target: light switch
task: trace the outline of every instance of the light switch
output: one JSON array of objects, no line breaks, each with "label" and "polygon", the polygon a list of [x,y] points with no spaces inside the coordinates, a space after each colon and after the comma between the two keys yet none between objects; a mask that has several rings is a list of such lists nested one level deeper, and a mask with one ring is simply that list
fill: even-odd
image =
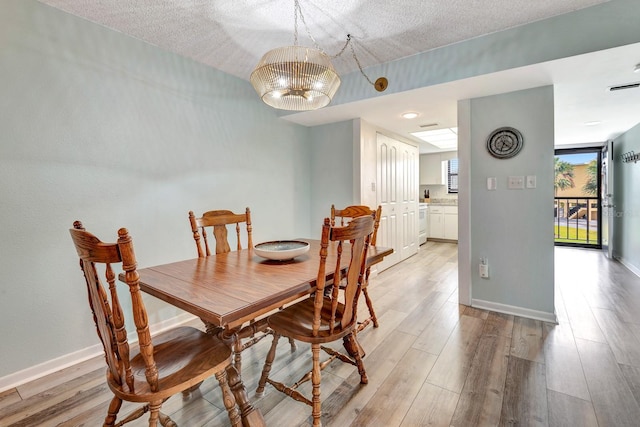
[{"label": "light switch", "polygon": [[509,176],[508,179],[508,188],[511,189],[524,189],[525,182],[524,176]]},{"label": "light switch", "polygon": [[487,180],[487,190],[496,190],[497,186],[497,182],[496,177],[488,177]]},{"label": "light switch", "polygon": [[526,177],[526,188],[527,188],[531,189],[536,188],[536,176],[532,175],[530,175]]}]

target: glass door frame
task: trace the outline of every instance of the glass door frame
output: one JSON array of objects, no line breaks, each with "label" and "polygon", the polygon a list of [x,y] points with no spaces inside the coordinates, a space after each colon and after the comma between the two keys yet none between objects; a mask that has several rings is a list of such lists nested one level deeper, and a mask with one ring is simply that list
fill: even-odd
[{"label": "glass door frame", "polygon": [[[592,153],[596,155],[596,159],[597,171],[596,170],[597,188],[596,193],[598,200],[597,235],[597,244],[593,244],[566,242],[560,242],[554,241],[554,246],[562,246],[577,247],[600,250],[602,247],[602,236],[601,232],[602,228],[603,205],[601,195],[602,182],[601,181],[601,172],[602,162],[601,158],[602,154],[602,146],[595,146],[591,147],[569,148],[556,148],[554,151],[554,157],[561,155],[581,154]],[[554,205],[555,203],[555,193],[554,195]]]}]

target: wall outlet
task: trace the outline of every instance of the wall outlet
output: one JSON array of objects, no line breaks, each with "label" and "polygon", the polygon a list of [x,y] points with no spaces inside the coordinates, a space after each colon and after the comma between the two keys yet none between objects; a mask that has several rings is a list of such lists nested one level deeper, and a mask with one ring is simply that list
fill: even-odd
[{"label": "wall outlet", "polygon": [[479,267],[479,274],[481,278],[489,278],[489,274],[488,265],[486,264],[480,264]]},{"label": "wall outlet", "polygon": [[489,278],[488,259],[484,257],[480,258],[479,270],[479,274],[481,278]]}]

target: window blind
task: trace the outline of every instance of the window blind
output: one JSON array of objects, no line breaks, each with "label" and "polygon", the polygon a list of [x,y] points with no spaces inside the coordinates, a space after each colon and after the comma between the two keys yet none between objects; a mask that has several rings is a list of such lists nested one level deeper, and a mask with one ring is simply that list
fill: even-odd
[{"label": "window blind", "polygon": [[448,180],[447,184],[448,188],[448,193],[458,193],[458,159],[452,159],[448,161]]}]

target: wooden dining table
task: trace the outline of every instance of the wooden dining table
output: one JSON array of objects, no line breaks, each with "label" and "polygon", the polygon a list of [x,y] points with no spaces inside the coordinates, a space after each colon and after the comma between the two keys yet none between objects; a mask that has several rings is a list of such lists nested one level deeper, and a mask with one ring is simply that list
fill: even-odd
[{"label": "wooden dining table", "polygon": [[[206,324],[208,332],[219,334],[233,349],[241,339],[267,327],[267,314],[281,307],[311,294],[315,289],[319,264],[320,241],[311,239],[295,239],[308,242],[311,247],[307,253],[285,261],[277,261],[260,258],[251,248],[139,269],[140,287],[143,291],[199,317]],[[232,366],[228,371],[230,385],[239,405],[244,425],[264,425],[262,414],[250,404],[237,370]],[[392,248],[373,246],[368,249],[367,265],[374,265],[393,252]],[[336,265],[336,243],[331,242],[328,249],[327,265]],[[343,268],[347,269],[350,258],[347,247],[342,256]],[[246,324],[251,320],[262,317],[261,321]],[[333,272],[327,273],[330,280]],[[125,281],[122,273],[119,280]]]}]

